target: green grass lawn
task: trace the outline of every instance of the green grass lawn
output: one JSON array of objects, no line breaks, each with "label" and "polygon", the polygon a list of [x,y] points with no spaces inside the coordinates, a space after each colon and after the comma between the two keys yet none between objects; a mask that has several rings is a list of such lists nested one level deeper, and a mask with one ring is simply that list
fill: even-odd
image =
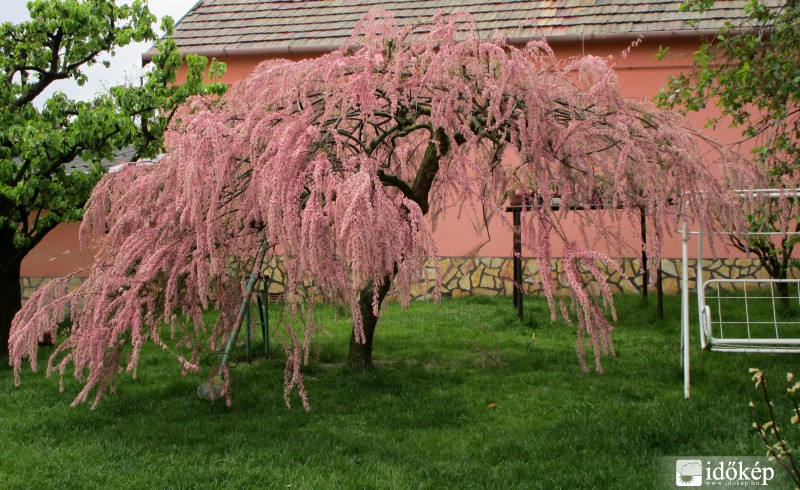
[{"label": "green grass lawn", "polygon": [[[194,393],[208,372],[181,377],[178,364],[166,353],[151,347],[141,361],[138,380],[121,377],[116,394],[108,396],[94,412],[86,405],[69,408],[79,386],[72,380],[60,394],[57,379],[24,371],[22,387],[14,389],[10,367],[0,367],[0,488],[621,488],[661,488],[670,481],[659,469],[659,456],[763,455],[764,449],[751,431],[747,403],[757,397],[747,369],[758,365],[771,377],[774,394],[782,397],[786,370],[798,371],[798,356],[700,353],[692,327],[692,399],[684,401],[679,356],[679,297],[667,297],[665,320],[657,320],[654,303],[647,307],[638,296],[618,298],[620,319],[615,334],[617,357],[604,359],[605,374],[582,373],[575,354],[575,328],[550,321],[545,302],[526,300],[526,322],[519,323],[508,298],[445,299],[440,305],[415,301],[406,311],[393,304],[388,308],[376,335],[375,358],[380,362],[373,373],[359,375],[343,367],[349,333],[347,318],[334,319],[332,308],[318,312],[327,332],[316,336],[314,358],[304,374],[313,410],[305,413],[294,396],[295,409],[286,409],[283,399],[283,351],[273,345],[273,358],[240,364],[233,371],[234,407],[199,400]],[[790,435],[800,444],[795,427]]]}]

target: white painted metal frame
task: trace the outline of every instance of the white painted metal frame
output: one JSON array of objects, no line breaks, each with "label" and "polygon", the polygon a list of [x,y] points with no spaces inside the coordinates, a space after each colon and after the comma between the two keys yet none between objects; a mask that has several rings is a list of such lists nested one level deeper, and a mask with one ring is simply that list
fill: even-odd
[{"label": "white painted metal frame", "polygon": [[[694,234],[697,238],[696,279],[696,288],[701,349],[722,352],[763,353],[800,353],[800,338],[781,338],[779,325],[786,324],[800,326],[800,322],[778,321],[774,300],[781,298],[775,296],[774,285],[778,283],[788,283],[796,286],[797,297],[790,296],[800,304],[800,280],[796,279],[781,280],[744,278],[703,280],[703,227],[690,231],[684,218],[680,231],[682,240],[681,287],[681,358],[684,374],[684,397],[688,399],[690,395],[689,284],[688,258],[689,254],[689,237]],[[725,283],[742,286],[743,295],[737,298],[744,299],[745,311],[745,322],[748,334],[746,338],[726,338],[721,335],[715,338],[713,328],[715,324],[722,328],[721,307],[719,292],[720,285]],[[775,338],[754,338],[750,336],[750,328],[752,324],[765,322],[751,322],[749,317],[747,283],[769,284],[769,296],[760,296],[759,299],[771,298],[772,302]],[[713,322],[711,309],[706,303],[706,289],[715,285],[718,293],[718,320]],[[775,199],[788,194],[775,189],[759,189],[751,191],[739,191],[742,197],[757,195]],[[782,235],[782,232],[763,232],[754,234],[763,235]],[[790,193],[793,197],[800,197],[800,188]],[[724,232],[723,235],[729,235],[733,232]],[[798,234],[789,231],[788,235]]]}]

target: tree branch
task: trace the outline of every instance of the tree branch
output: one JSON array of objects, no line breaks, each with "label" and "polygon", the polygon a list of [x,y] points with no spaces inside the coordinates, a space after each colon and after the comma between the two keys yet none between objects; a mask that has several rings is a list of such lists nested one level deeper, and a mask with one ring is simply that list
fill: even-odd
[{"label": "tree branch", "polygon": [[430,141],[427,147],[415,179],[412,189],[414,196],[414,201],[419,205],[424,215],[429,211],[429,203],[428,196],[434,180],[439,169],[439,163],[441,156],[448,154],[450,150],[450,140],[441,128],[436,131],[435,138]]},{"label": "tree branch", "polygon": [[395,175],[387,174],[381,169],[378,169],[377,175],[384,186],[395,187],[399,189],[406,197],[416,202],[416,196],[413,190],[409,184]]}]

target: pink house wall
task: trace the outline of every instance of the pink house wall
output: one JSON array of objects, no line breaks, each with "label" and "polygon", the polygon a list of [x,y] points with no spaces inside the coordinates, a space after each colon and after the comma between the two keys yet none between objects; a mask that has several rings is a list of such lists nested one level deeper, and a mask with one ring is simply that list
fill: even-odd
[{"label": "pink house wall", "polygon": [[[552,45],[561,58],[587,54],[605,57],[614,57],[621,90],[626,97],[650,101],[667,80],[668,75],[688,69],[692,58],[692,52],[698,48],[698,41],[676,38],[646,39],[625,58],[621,58],[620,54],[629,44],[621,42],[605,43],[592,42],[563,44],[556,43]],[[22,275],[50,277],[64,275],[91,265],[92,251],[80,250],[77,239],[78,223],[62,224],[54,230],[27,256],[22,265]],[[476,236],[469,221],[465,218],[459,219],[454,211],[440,220],[435,236],[441,256],[462,256],[470,252],[480,243],[485,242],[488,235]],[[478,256],[510,256],[512,241],[509,229],[497,220],[490,227],[491,241],[480,249]],[[246,77],[263,58],[252,56],[219,59],[229,67],[223,81],[231,83]],[[731,144],[739,141],[740,133],[725,127],[708,130],[715,139]],[[678,237],[674,237],[665,243],[663,258],[680,257],[680,243]],[[708,110],[703,113],[689,115],[689,121],[694,127],[702,128],[712,111]],[[661,44],[671,46],[670,56],[662,61],[656,60],[654,56]],[[626,255],[634,257],[639,253],[632,249]],[[611,255],[620,255],[615,250],[605,250]]]}]

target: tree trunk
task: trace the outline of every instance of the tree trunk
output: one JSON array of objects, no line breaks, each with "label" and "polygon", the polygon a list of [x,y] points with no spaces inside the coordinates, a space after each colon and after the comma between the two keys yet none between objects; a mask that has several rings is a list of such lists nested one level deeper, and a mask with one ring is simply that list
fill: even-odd
[{"label": "tree trunk", "polygon": [[[788,261],[780,260],[777,247],[772,246],[772,249],[767,248],[767,251],[759,256],[764,267],[767,271],[771,278],[784,281],[788,276]],[[775,284],[779,298],[779,302],[780,306],[784,312],[790,308],[791,304],[789,297],[789,290],[788,283],[784,282],[780,282]],[[787,253],[785,249],[782,249],[783,254]]]},{"label": "tree trunk", "polygon": [[[363,344],[357,341],[354,327],[351,337],[348,356],[348,364],[355,369],[359,371],[367,371],[373,368],[372,350],[373,346],[373,339],[378,320],[378,316],[374,315],[373,308],[373,286],[368,286],[360,291],[359,304],[362,318],[365,340]],[[384,278],[384,284],[378,289],[378,296],[379,308],[390,288],[393,275],[389,275]]]},{"label": "tree trunk", "polygon": [[[789,284],[786,282],[778,282],[777,287],[778,293],[780,297],[780,303],[781,307],[784,312],[788,312],[791,308],[792,303],[789,296],[790,295]],[[779,273],[778,279],[784,280],[787,279],[788,272],[786,269],[782,269]]]},{"label": "tree trunk", "polygon": [[[443,129],[439,129],[432,135],[435,139],[428,143],[419,168],[413,184],[410,188],[410,196],[419,206],[423,214],[427,214],[429,210],[429,194],[439,169],[439,163],[441,156],[450,153],[450,142]],[[374,285],[369,285],[360,291],[359,303],[365,339],[363,343],[358,342],[355,333],[355,327],[351,337],[347,363],[358,371],[367,371],[373,367],[372,356],[373,339],[379,315],[373,315],[373,301]],[[378,291],[378,303],[380,307],[390,288],[393,279],[398,270],[395,263],[394,272],[384,277],[383,284]],[[384,184],[397,186],[396,179],[390,178],[384,174],[379,174]],[[408,192],[408,187],[406,183],[404,192]]]},{"label": "tree trunk", "polygon": [[9,337],[11,322],[14,316],[21,307],[21,302],[22,294],[20,283],[20,267],[21,263],[18,260],[15,264],[10,264],[4,270],[0,270],[0,358],[7,358],[9,351]]}]

